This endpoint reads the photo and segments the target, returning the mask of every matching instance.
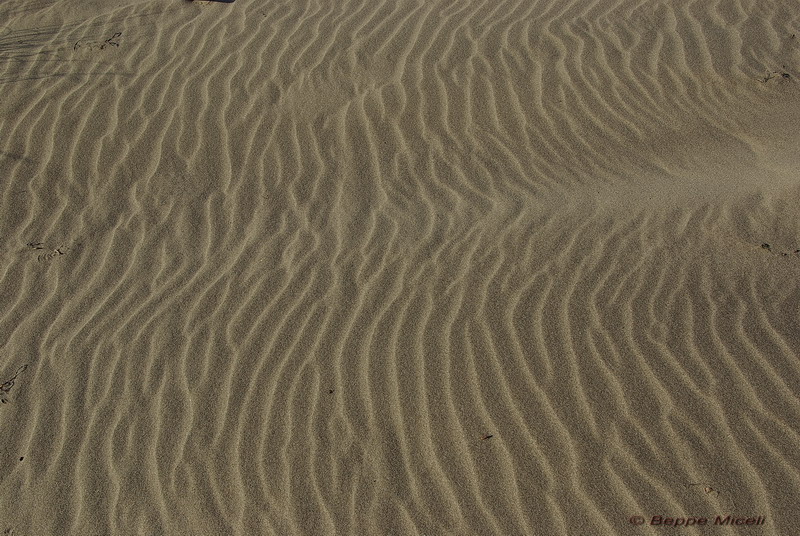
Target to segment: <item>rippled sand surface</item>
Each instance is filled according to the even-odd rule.
[[[636,1],[238,0],[232,4],[170,0],[4,0],[0,15],[0,417],[0,532],[11,535],[499,535],[796,534],[800,483],[800,31],[800,7],[795,0]],[[718,515],[760,524],[673,528],[652,525],[654,516],[715,520]]]

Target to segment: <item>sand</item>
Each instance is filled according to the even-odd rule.
[[[20,535],[783,535],[799,534],[797,507],[800,497],[800,161],[800,8],[795,0],[641,1],[236,0],[233,4],[173,0],[4,0],[0,20],[0,383],[0,533]]]

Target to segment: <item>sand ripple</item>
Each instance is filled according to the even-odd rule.
[[[629,516],[767,516],[746,534],[792,534],[799,487],[800,403],[800,232],[797,141],[800,14],[793,2],[380,1],[95,2],[7,0],[0,26],[0,195],[0,296],[0,396],[0,529],[9,534],[530,534],[656,534],[657,528],[630,526]]]

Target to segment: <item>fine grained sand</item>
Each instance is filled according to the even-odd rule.
[[[498,535],[797,534],[800,491],[800,150],[800,6],[795,0],[637,1],[238,0],[233,4],[161,0],[4,0],[0,15],[0,298],[0,431],[0,532],[17,535]],[[654,517],[716,517],[763,517],[763,525],[677,528],[650,525]]]

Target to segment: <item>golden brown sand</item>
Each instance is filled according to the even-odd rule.
[[[800,152],[800,10],[795,0],[529,0],[238,0],[232,4],[170,0],[5,0],[0,9],[0,383],[0,532],[16,535],[775,535],[800,534]],[[689,529],[664,526],[667,518],[697,518]]]

